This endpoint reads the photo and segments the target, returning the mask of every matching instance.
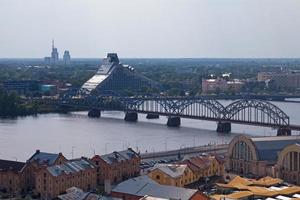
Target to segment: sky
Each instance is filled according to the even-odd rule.
[[[300,0],[0,0],[0,58],[41,58],[49,55],[51,50],[51,42],[53,38],[61,56],[66,49],[70,51],[72,57],[83,58],[102,58],[109,52],[116,52],[122,58],[233,58],[300,58]]]

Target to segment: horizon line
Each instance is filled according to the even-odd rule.
[[[119,59],[300,59],[300,57],[119,57]],[[44,58],[36,57],[0,57],[0,60],[9,59],[31,59],[40,60],[44,60]],[[107,57],[71,57],[71,59],[102,59]],[[61,57],[59,60],[63,60]]]

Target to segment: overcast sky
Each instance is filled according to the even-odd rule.
[[[300,57],[300,0],[0,0],[0,58],[6,58],[10,57],[35,58],[43,57],[50,54],[52,37],[53,38],[61,56],[65,49],[70,50],[72,57],[104,57],[107,52],[117,52],[120,57],[195,57],[199,58],[212,57]]]

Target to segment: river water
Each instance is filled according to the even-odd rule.
[[[276,131],[270,128],[240,125],[232,124],[232,134],[219,134],[215,132],[217,124],[212,122],[188,119],[182,119],[180,128],[171,128],[166,126],[167,118],[162,116],[158,119],[146,120],[145,115],[139,114],[139,118],[138,122],[124,122],[124,112],[103,112],[101,118],[97,119],[87,117],[87,112],[77,112],[68,114],[43,114],[36,116],[21,117],[16,119],[0,119],[0,159],[6,159],[24,161],[30,157],[37,149],[48,152],[61,152],[68,158],[84,156],[92,156],[95,154],[102,154],[125,149],[130,147],[141,152],[151,152],[203,145],[210,143],[215,143],[217,144],[230,142],[231,138],[238,134],[246,134],[254,136],[263,136],[276,135]],[[276,103],[275,104],[289,115],[291,124],[300,124],[300,104],[294,103]],[[228,104],[232,101],[222,101],[223,106]],[[299,134],[299,132],[293,132],[293,134]]]

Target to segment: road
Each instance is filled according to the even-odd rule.
[[[178,155],[184,156],[187,155],[191,156],[192,155],[197,155],[203,153],[210,153],[214,154],[225,155],[228,149],[228,144],[220,144],[218,145],[208,145],[195,147],[183,148],[175,150],[165,151],[158,152],[146,153],[141,154],[141,157],[142,161],[151,160],[156,160],[167,159],[171,157],[176,158],[178,157]]]

